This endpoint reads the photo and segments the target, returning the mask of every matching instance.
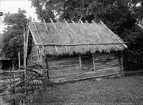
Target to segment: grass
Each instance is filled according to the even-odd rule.
[[[128,77],[124,77],[112,79],[103,79],[99,81],[97,81],[94,79],[87,80],[61,84],[55,85],[49,87],[48,86],[46,91],[37,91],[34,96],[33,99],[33,101],[28,105],[143,105],[143,76],[132,76]]]

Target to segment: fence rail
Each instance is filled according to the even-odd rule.
[[[4,89],[5,86],[8,90],[8,94],[5,90],[0,92],[3,92],[1,93],[0,94],[0,96],[7,96],[5,97],[9,96],[9,97],[14,98],[12,97],[11,96],[18,94],[21,94],[29,96],[27,95],[32,93],[30,92],[33,92],[38,89],[40,89],[44,81],[43,76],[41,70],[38,71],[38,70],[30,68],[26,68],[27,75],[26,79],[24,76],[26,75],[24,75],[25,71],[24,69],[18,70],[12,69],[14,70],[0,70],[0,74],[2,77],[2,79],[4,75],[4,77],[3,82],[4,84],[0,86],[1,89]],[[26,93],[24,92],[26,89]],[[7,74],[5,75],[2,74]],[[5,79],[6,77],[6,80],[4,80]],[[26,87],[25,85],[26,82]],[[13,91],[15,92],[12,92]]]

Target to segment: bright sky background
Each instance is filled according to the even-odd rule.
[[[35,13],[35,9],[31,7],[31,1],[27,0],[0,0],[0,12],[7,13],[8,12],[12,13],[16,13],[18,10],[18,8],[22,8],[20,9],[25,10],[27,11],[26,16],[28,17],[32,17],[34,20],[34,17],[37,21],[37,17]],[[4,17],[4,15],[0,17],[0,32],[1,34],[4,28],[4,25],[2,21],[3,21]]]

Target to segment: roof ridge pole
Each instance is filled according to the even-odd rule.
[[[41,38],[39,34],[39,32],[35,23],[34,24],[35,28],[37,32],[39,39],[42,45],[42,55],[44,55],[44,49],[45,51],[44,44],[45,43],[43,43]]]
[[[77,36],[73,29],[72,29],[66,20],[64,19],[65,22],[68,27],[72,32],[75,36]]]
[[[82,27],[86,30],[90,28],[87,28],[85,23],[81,20],[81,25],[82,23],[81,27]],[[89,39],[89,38],[88,37],[88,39]]]
[[[123,43],[121,40],[120,41],[116,34],[111,31],[101,20],[100,23],[106,27],[111,33],[115,34],[118,40]],[[95,22],[94,21],[94,23],[95,23]]]
[[[88,29],[82,26],[85,24],[81,19],[79,20],[82,25],[81,25],[84,29]]]
[[[92,20],[92,24],[93,22],[96,26],[96,28],[98,28],[99,30],[99,28],[96,23]],[[100,34],[99,36],[101,39],[102,42],[102,40],[103,36],[102,38]],[[100,45],[103,51],[103,49],[104,49],[102,45]],[[96,31],[93,27],[92,29],[96,32]],[[101,43],[101,42],[100,42],[100,43]]]
[[[78,22],[79,23],[84,24],[82,20],[80,18]],[[83,27],[83,25],[79,25],[85,29],[86,29],[88,28]]]
[[[32,31],[30,30],[32,30],[29,25],[28,27],[31,33],[33,39],[36,45],[38,44],[34,36]]]
[[[85,23],[89,24],[89,23],[86,19]]]
[[[79,23],[85,24],[84,23],[80,18],[78,22]]]
[[[55,23],[54,22],[51,18],[49,18],[54,27],[58,34],[60,39],[62,40],[62,39],[59,32],[58,31],[58,30]],[[56,51],[57,53],[58,51],[58,50],[56,46],[54,46]]]
[[[82,34],[84,34],[79,28],[76,23],[72,20],[71,20],[73,24],[77,27]]]
[[[68,35],[71,40],[73,40],[71,36],[69,35]],[[61,27],[64,29],[65,29],[61,24],[60,22]],[[59,21],[58,20],[58,22],[59,22]]]
[[[75,26],[78,27],[73,20],[71,20],[73,24],[74,23]]]
[[[62,28],[63,29],[65,28],[61,25],[61,21],[60,23],[58,19],[57,22],[59,23]]]
[[[80,19],[80,21],[83,25],[85,23]]]
[[[51,18],[49,18],[55,29],[57,30],[57,28],[54,22]]]
[[[43,43],[40,37],[39,32],[35,23],[34,21],[34,25],[37,32],[39,38],[43,46]]]
[[[75,37],[76,35],[71,29],[69,26],[70,25],[66,22],[65,18],[64,21],[68,27],[72,32],[72,34],[73,32]],[[72,36],[67,34],[71,40],[72,42],[70,43],[75,43],[73,41],[75,40],[71,37]]]
[[[50,32],[49,31],[49,28],[48,28],[46,23],[45,20],[46,19],[43,19],[44,25],[46,29],[46,31]]]
[[[124,46],[127,47],[126,44],[125,46],[123,41],[119,39],[119,36],[111,31],[101,20],[100,23],[106,27],[113,35],[114,33],[119,42],[123,43]],[[94,21],[94,23],[95,23],[95,22]]]
[[[88,44],[83,43],[71,44],[58,44],[54,43],[50,43],[48,44],[44,44],[44,46],[73,46],[86,45],[103,45],[116,44],[123,44],[121,43],[100,43],[94,44],[96,43],[86,43]],[[35,46],[39,46],[41,45],[37,45]]]
[[[79,19],[78,23],[82,22],[81,21],[81,19]]]
[[[62,28],[63,30],[64,28],[61,24],[61,22],[59,22],[58,18],[57,21]],[[66,52],[68,50],[66,46],[65,45]]]
[[[61,37],[60,33],[59,33],[56,25],[52,19],[50,18],[49,18],[55,29],[59,35],[60,39]]]
[[[108,31],[115,35],[117,39],[120,43],[123,43],[116,34],[111,31],[101,20],[100,23],[106,27]],[[117,47],[118,47],[116,44],[114,45]],[[94,20],[93,22],[95,23]]]

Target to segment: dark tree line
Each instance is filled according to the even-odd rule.
[[[50,18],[54,20],[55,21],[57,20],[62,21],[65,19],[70,22],[72,20],[76,21],[77,23],[80,19],[84,22],[86,21],[90,22],[93,20],[97,22],[102,21],[115,33],[121,37],[126,43],[128,46],[128,50],[125,51],[126,59],[131,60],[136,63],[143,63],[143,29],[138,24],[142,25],[143,15],[143,0],[31,0],[31,3],[34,8],[35,6],[37,16],[39,20],[43,21],[43,18],[46,22],[50,22]],[[12,14],[8,13],[5,18],[4,23],[8,26],[5,31],[3,35],[4,36],[3,41],[4,46],[3,49],[4,54],[8,57],[12,58],[17,57],[17,52],[15,52],[21,50],[21,54],[23,52],[22,49],[22,37],[23,33],[22,28],[24,24],[25,26],[28,20],[25,15],[24,11],[20,11],[19,9],[18,13]]]
[[[6,13],[5,16],[4,20],[4,24],[8,26],[4,29],[4,31],[2,35],[2,47],[1,56],[3,56],[7,58],[16,59],[18,58],[18,52],[22,53],[21,54],[21,58],[23,58],[23,31],[24,27],[26,28],[28,20],[26,17],[25,13],[27,12],[24,10],[19,9],[17,13]]]
[[[46,20],[46,22],[50,22],[49,17],[53,19],[53,20],[57,19],[54,17],[58,15],[59,15],[59,20],[61,21],[64,19],[69,20],[67,21],[73,20],[77,22],[78,22],[80,18],[83,22],[87,21],[90,22],[93,20],[97,22],[102,21],[114,32],[120,36],[126,43],[128,46],[128,50],[125,51],[126,59],[126,60],[131,61],[135,63],[143,63],[143,30],[138,24],[142,23],[143,17],[143,0],[31,0],[32,2],[32,6],[36,7],[36,12],[38,16],[41,21]],[[53,11],[57,11],[57,14],[55,15]]]

